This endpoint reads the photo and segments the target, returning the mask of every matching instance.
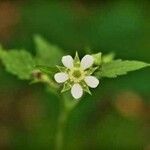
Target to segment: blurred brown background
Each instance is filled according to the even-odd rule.
[[[101,51],[104,53],[115,52],[118,58],[140,60],[149,62],[150,58],[150,0],[145,0],[141,1],[137,0],[130,1],[130,0],[75,0],[77,1],[69,0],[41,0],[0,0],[0,43],[6,48],[17,49],[24,48],[34,54],[35,50],[33,42],[33,35],[40,34],[51,42],[63,48],[67,54],[73,54],[77,50],[84,55],[86,46],[91,48],[93,52],[97,52]],[[71,114],[67,127],[65,137],[65,150],[141,150],[150,150],[150,87],[149,68],[132,73],[127,76],[123,76],[116,79],[103,79],[97,91],[93,92],[93,96],[86,95],[75,110]],[[7,73],[1,64],[0,71],[0,150],[41,150],[54,149],[54,140],[55,130],[58,113],[58,99],[52,94],[47,91],[42,84],[31,85],[26,81],[19,80],[14,76]]]

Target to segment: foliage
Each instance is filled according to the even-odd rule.
[[[58,48],[58,47],[48,43],[48,42],[38,35],[34,37],[36,48],[36,56],[33,56],[28,52],[24,50],[10,50],[8,51],[4,50],[1,46],[0,51],[0,58],[2,61],[2,62],[6,68],[7,71],[13,74],[18,76],[21,79],[31,79],[32,77],[31,75],[34,70],[37,69],[41,70],[41,72],[49,74],[54,72],[57,69],[53,69],[55,68],[50,66],[56,66],[56,65],[58,62],[63,53],[61,49]],[[41,65],[46,65],[44,66]],[[47,67],[48,66],[50,67]]]
[[[97,74],[98,76],[103,77],[114,78],[120,75],[124,75],[128,73],[126,72],[137,70],[145,67],[150,66],[150,64],[139,61],[132,61],[126,60],[124,61],[119,59],[119,60],[112,61],[107,63],[103,64],[100,70]]]
[[[31,55],[31,54],[24,50],[15,50],[5,51],[1,49],[0,50],[0,57],[2,61],[5,66],[7,71],[13,74],[18,76],[21,79],[30,79],[31,75],[31,73],[33,70],[33,68],[35,64],[35,62]]]
[[[34,39],[36,47],[36,58],[37,64],[41,65],[50,66],[56,66],[58,63],[60,59],[60,57],[64,56],[63,55],[63,52],[61,48],[60,50],[60,48],[56,46],[51,44],[45,40],[45,39],[38,35],[37,35],[33,37],[35,38]]]
[[[149,63],[149,48],[150,50],[149,38],[150,24],[149,26],[150,10],[149,0],[137,1],[124,1],[118,0],[112,1],[108,0],[107,2],[101,1],[74,1],[48,1],[46,0],[42,1],[28,0],[24,2],[15,1],[2,1],[1,11],[4,12],[1,18],[1,27],[0,41],[8,47],[20,48],[24,47],[29,50],[34,51],[32,40],[32,35],[36,33],[42,34],[50,41],[57,44],[65,49],[65,53],[73,54],[73,50],[80,50],[86,47],[91,47],[94,53],[101,51],[106,54],[112,51],[120,58],[132,60],[141,60]],[[98,89],[94,92],[92,96],[85,96],[76,109],[70,115],[65,135],[65,150],[100,149],[135,149],[133,150],[146,149],[149,147],[149,140],[148,128],[144,126],[149,121],[148,109],[150,94],[150,88],[149,79],[150,69],[148,68],[116,79],[113,78],[108,80],[105,78],[101,81]],[[59,107],[58,100],[56,96],[43,90],[41,84],[36,85],[27,86],[22,82],[5,72],[0,65],[0,77],[1,121],[0,129],[2,138],[0,142],[0,149],[11,149],[20,150],[20,147],[25,150],[44,149],[53,149],[56,124],[56,119],[58,115]],[[124,91],[134,92],[140,98],[140,102],[145,103],[145,107],[140,109],[141,113],[136,114],[141,116],[137,119],[132,116],[126,116],[116,109],[115,105],[124,99],[124,95],[120,96],[120,100],[115,99],[120,93],[120,91]],[[137,105],[138,99],[134,97],[127,97],[131,103],[122,104],[122,109],[126,108],[126,111],[134,111]],[[17,11],[10,11],[12,4],[17,8],[18,15],[14,15],[19,19],[19,23],[10,25],[9,20],[16,22],[16,18],[13,17],[12,13]],[[49,69],[46,64],[41,68],[38,63],[37,69],[42,70],[43,73],[50,74]],[[6,10],[4,3],[9,4]],[[103,62],[107,62],[103,55]],[[78,52],[83,55],[85,51]],[[130,110],[130,105],[134,108]],[[47,70],[42,68],[46,66]],[[7,13],[10,17],[6,17]],[[4,38],[9,36],[9,39]],[[18,119],[13,120],[14,117]],[[5,139],[9,141],[6,143]]]
[[[7,71],[15,75],[16,75],[21,79],[31,79],[31,75],[34,70],[37,69],[41,72],[53,78],[54,73],[57,72],[57,71],[56,66],[60,59],[63,55],[63,53],[62,49],[58,48],[58,47],[51,44],[38,35],[37,34],[34,38],[36,49],[36,54],[37,55],[33,56],[28,52],[24,50],[13,50],[5,51],[1,46],[0,51],[0,57]],[[126,72],[137,70],[145,67],[150,66],[150,64],[144,62],[138,61],[132,61],[126,60],[124,61],[120,59],[116,60],[114,60],[114,53],[107,54],[102,56],[102,53],[96,53],[98,54],[93,54],[93,56],[95,60],[95,64],[99,66],[99,68],[96,74],[99,78],[103,77],[114,78],[120,75],[124,75],[128,73]],[[79,58],[76,54],[76,59],[78,60]],[[58,65],[57,68],[61,69]]]

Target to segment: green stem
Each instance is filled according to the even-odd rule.
[[[63,150],[64,142],[64,132],[67,121],[68,116],[69,112],[68,112],[66,107],[65,100],[60,97],[60,110],[58,118],[58,121],[56,135],[56,150]]]
[[[66,111],[61,111],[58,119],[58,123],[56,137],[56,150],[62,150],[63,149],[64,141],[64,130],[66,125],[67,119],[67,115]]]
[[[70,113],[75,107],[77,103],[77,102],[73,100],[68,97],[60,97],[60,110],[58,118],[58,122],[57,126],[55,146],[56,150],[63,150],[64,148],[64,136],[65,128],[67,123],[68,117]]]

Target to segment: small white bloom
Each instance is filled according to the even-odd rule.
[[[84,70],[91,67],[93,65],[94,61],[94,60],[93,56],[89,55],[85,55],[82,59],[81,62],[81,66]]]
[[[99,84],[99,81],[96,77],[92,76],[86,76],[84,80],[88,86],[92,88],[96,88]]]
[[[70,55],[64,56],[62,58],[62,62],[66,69],[64,69],[64,71],[57,73],[54,75],[54,79],[59,83],[63,83],[65,82],[63,89],[63,91],[67,91],[67,90],[71,89],[71,93],[74,98],[77,99],[81,98],[83,94],[83,90],[84,91],[89,93],[90,92],[88,88],[88,86],[92,88],[96,88],[98,86],[99,82],[99,80],[95,77],[90,75],[94,72],[91,71],[94,69],[93,66],[94,61],[94,57],[90,55],[86,55],[82,58],[81,63],[79,57],[78,58],[78,54],[77,52],[74,60]],[[67,87],[65,86],[68,85]]]
[[[83,90],[81,86],[79,86],[81,85],[77,83],[73,85],[71,89],[71,93],[74,98],[77,99],[81,98],[83,94]]]
[[[56,73],[54,76],[54,77],[56,81],[56,82],[61,83],[63,83],[69,79],[68,74],[61,72],[60,73]]]
[[[70,69],[73,67],[73,58],[69,55],[65,56],[62,57],[62,62],[64,66]]]

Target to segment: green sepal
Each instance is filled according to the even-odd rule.
[[[60,72],[66,72],[67,70],[67,68],[62,66],[57,66],[59,65],[55,66],[58,68]]]
[[[88,69],[86,74],[88,75],[92,75],[96,70],[98,70],[99,67],[97,66],[98,67],[93,67],[89,69]]]
[[[77,51],[74,58],[74,66],[76,67],[80,67],[80,59]]]
[[[35,66],[35,69],[39,69],[41,72],[49,75],[53,75],[57,72],[57,68],[55,67],[50,67],[39,65]]]
[[[89,88],[84,81],[83,83],[82,81],[81,85],[84,91],[91,95],[92,95],[92,94]]]
[[[84,87],[83,86],[83,90],[89,94],[92,95],[92,94],[88,86]]]
[[[71,89],[71,86],[69,82],[65,82],[61,91],[61,93],[65,92]]]
[[[102,62],[104,63],[108,63],[114,60],[115,56],[115,53],[112,52],[108,54],[102,56]]]
[[[97,65],[101,65],[102,61],[102,53],[100,52],[96,54],[91,55],[94,57],[94,64]]]

